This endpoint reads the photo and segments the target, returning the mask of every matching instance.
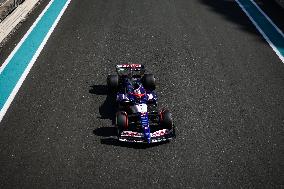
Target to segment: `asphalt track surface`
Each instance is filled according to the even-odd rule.
[[[70,4],[21,88],[0,125],[0,188],[184,188],[280,188],[284,185],[283,181],[284,71],[284,65],[234,1],[216,1],[213,7],[209,0],[168,0],[136,0],[132,1],[118,0],[73,0]],[[115,132],[112,126],[114,116],[113,99],[107,96],[105,82],[107,74],[114,73],[114,66],[121,63],[140,63],[145,64],[150,73],[154,73],[158,81],[158,91],[160,107],[168,107],[173,114],[178,137],[169,143],[149,146],[120,144],[110,138]],[[7,45],[7,49],[14,45],[12,43]]]

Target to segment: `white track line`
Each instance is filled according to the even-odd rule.
[[[240,0],[235,0],[241,8],[249,18],[251,21],[262,35],[274,51],[283,63],[284,63],[284,59],[283,55],[279,52],[276,46],[271,42],[269,38],[256,22],[250,15],[244,7],[239,1]],[[279,33],[281,35],[284,37],[284,36],[281,30],[273,23],[271,19],[269,19],[267,15],[257,6],[255,2],[251,0],[251,1],[256,7],[267,19],[272,25]]]
[[[255,7],[264,15],[262,16],[266,16],[265,17],[273,26],[279,33],[284,39],[284,34],[283,33],[274,23],[266,14],[253,0],[250,1],[255,5]]]
[[[0,112],[0,123],[12,102],[20,88],[26,78],[28,74],[42,50],[47,42],[47,41],[54,30],[60,19],[67,8],[71,0],[68,0],[66,3],[50,29],[39,47],[31,60],[20,78],[17,83],[7,100]],[[47,10],[50,7],[54,0],[51,0],[47,6],[34,23],[25,35],[21,40],[20,42],[9,56],[5,62],[5,65],[2,66],[0,70],[0,74],[4,69],[14,55],[28,36],[39,21]]]
[[[4,69],[10,61],[21,46],[32,31],[40,20],[51,5],[54,1],[55,0],[51,0],[39,16],[33,24],[26,33],[20,41],[16,46],[14,49],[5,61],[0,68],[0,75]]]

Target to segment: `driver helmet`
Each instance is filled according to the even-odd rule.
[[[134,91],[133,95],[137,98],[135,99],[139,100],[143,97],[145,96],[145,90],[143,86],[137,83],[135,83],[134,86],[134,90],[133,93]]]

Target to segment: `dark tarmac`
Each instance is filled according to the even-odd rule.
[[[284,186],[283,167],[284,85],[284,65],[234,1],[217,0],[214,6],[207,0],[106,0],[72,0],[69,6],[22,86],[0,125],[0,188],[170,188],[280,188]],[[158,82],[157,90],[160,107],[166,107],[172,111],[177,131],[177,138],[169,143],[148,146],[120,144],[111,139],[115,132],[112,127],[114,112],[113,99],[108,96],[105,87],[107,75],[115,72],[114,65],[123,63],[144,63],[149,72],[154,74]],[[35,17],[35,12],[1,51],[4,52],[3,59]],[[42,9],[43,4],[37,8]]]

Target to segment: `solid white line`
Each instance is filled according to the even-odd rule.
[[[51,5],[54,1],[55,0],[51,0],[39,16],[33,24],[26,33],[14,49],[5,61],[0,68],[0,75],[2,72],[10,61],[21,46],[32,31],[40,20]]]
[[[284,62],[284,57],[282,55],[275,46],[270,40],[266,34],[265,33],[260,27],[254,20],[247,11],[244,7],[239,1],[240,0],[235,0],[241,8],[249,18],[251,21],[262,35],[274,51],[275,52],[282,62],[283,64]],[[277,32],[279,30],[278,28]],[[281,33],[280,34],[282,33],[283,34],[280,30]],[[265,17],[265,14],[264,15]]]
[[[68,0],[64,6],[60,13],[57,17],[55,21],[50,29],[39,47],[31,60],[20,78],[17,83],[7,100],[0,112],[0,123],[12,102],[20,88],[28,74],[42,50],[47,42],[47,41],[54,30],[60,19],[67,8],[71,0]],[[43,13],[48,9],[51,4],[52,3],[49,3],[47,9],[46,7]],[[44,14],[40,14],[42,18],[43,15]],[[37,22],[40,20],[38,19],[35,21]],[[35,27],[34,24],[33,27]],[[1,71],[0,73],[1,75]],[[53,3],[53,0],[52,1]]]
[[[255,7],[264,15],[262,16],[266,16],[265,17],[273,26],[284,39],[284,34],[283,33],[274,23],[266,14],[253,0],[250,1],[255,5]]]

